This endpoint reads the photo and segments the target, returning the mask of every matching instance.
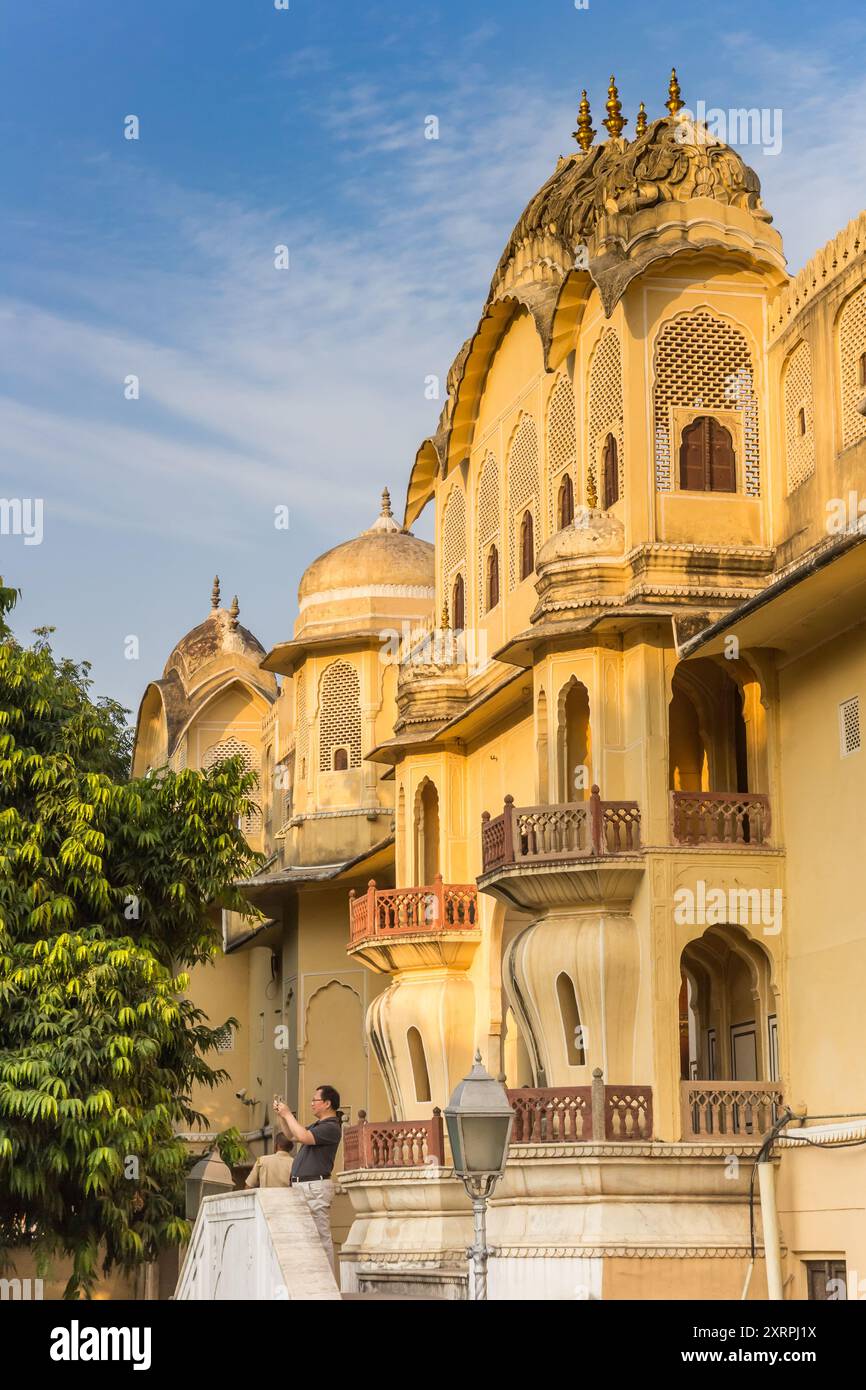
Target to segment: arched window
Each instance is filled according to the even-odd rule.
[[[558,975],[556,983],[557,996],[565,1037],[567,1063],[572,1066],[585,1066],[585,1053],[583,1033],[574,985],[570,976],[563,972]]]
[[[577,445],[574,390],[571,380],[565,372],[558,376],[550,395],[547,418],[548,527],[551,534],[570,522],[559,522],[559,492],[563,474],[575,474]]]
[[[541,529],[543,514],[540,497],[540,464],[537,431],[533,417],[523,414],[515,431],[508,454],[507,480],[508,514],[508,589],[513,589],[534,568],[534,544],[533,549],[533,565],[528,572],[523,570],[522,519],[528,511],[532,519],[533,531],[536,525]],[[543,533],[539,530],[539,540]]]
[[[859,410],[863,389],[866,384],[866,352],[862,349],[866,338],[866,286],[861,286],[843,305],[838,321],[842,407],[842,448],[846,448],[866,437],[866,418]]]
[[[486,611],[492,610],[498,605],[500,594],[499,557],[496,545],[492,545],[488,554],[486,572]]]
[[[603,461],[602,471],[603,475],[603,506],[606,510],[617,502],[619,497],[619,467],[617,441],[613,434],[609,433],[605,440],[602,457]]]
[[[431,1098],[429,1075],[422,1039],[419,1030],[413,1026],[407,1030],[407,1040],[413,1074],[416,1102],[429,1102]]]
[[[459,573],[455,579],[452,592],[452,627],[459,632],[465,628],[465,590],[463,576]]]
[[[531,511],[526,511],[523,515],[520,528],[520,579],[524,580],[534,571],[534,552],[533,517]]]
[[[574,489],[571,475],[566,473],[563,477],[559,488],[557,508],[558,527],[560,530],[571,524],[574,518]]]
[[[227,758],[240,758],[243,773],[256,772],[255,788],[247,795],[252,801],[259,787],[259,770],[261,759],[248,744],[232,736],[209,747],[205,752],[201,762],[202,768],[208,770]],[[255,834],[261,827],[262,816],[257,809],[252,815],[242,818],[240,825],[246,835]]]
[[[680,488],[686,490],[720,492],[736,492],[736,475],[734,451],[730,432],[711,416],[701,416],[683,429],[680,451]]]
[[[676,485],[678,437],[677,411],[699,408],[709,413],[737,411],[742,422],[742,457],[740,463],[740,491],[749,496],[760,496],[760,426],[756,374],[748,341],[737,327],[702,307],[667,322],[659,332],[654,349],[654,443],[657,490],[669,491]],[[697,490],[736,491],[733,481],[729,487],[712,487],[702,484]]]
[[[335,749],[333,757],[333,771],[344,771],[348,770],[348,750],[342,747]]]
[[[783,378],[785,414],[787,490],[789,494],[815,473],[815,448],[812,422],[814,415],[810,349],[808,344],[801,340],[789,356],[785,364]]]
[[[586,499],[589,503],[593,492],[599,499],[592,505],[610,506],[606,498],[609,485],[604,471],[603,454],[611,435],[616,443],[616,484],[614,500],[624,493],[624,459],[624,418],[621,353],[617,331],[609,327],[602,335],[593,353],[590,373],[587,406],[588,433],[587,442],[588,471]]]
[[[454,611],[455,593],[458,574],[462,576],[466,573],[467,556],[466,551],[466,507],[465,496],[461,484],[455,483],[451,488],[444,507],[441,536],[441,591],[444,601],[449,603],[453,627],[463,627],[463,622],[458,623]]]
[[[349,750],[349,767],[361,767],[362,721],[360,699],[360,685],[358,671],[350,663],[340,660],[329,665],[322,676],[320,692],[319,734],[320,748],[319,771],[326,772],[334,769],[334,752],[338,749]]]

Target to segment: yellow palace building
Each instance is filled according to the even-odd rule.
[[[209,617],[178,644],[140,705],[134,772],[165,764],[200,767],[237,752],[259,776],[261,814],[246,829],[268,860],[248,889],[261,921],[224,920],[224,955],[191,986],[211,1018],[236,1016],[221,1057],[232,1082],[199,1100],[215,1131],[236,1123],[256,1154],[269,1144],[271,1097],[279,1091],[305,1115],[314,1086],[335,1083],[348,1110],[334,1223],[346,1291],[465,1298],[471,1209],[449,1166],[440,1113],[477,1049],[509,1090],[516,1118],[508,1168],[490,1203],[490,1297],[505,1298],[816,1298],[866,1296],[866,1084],[862,1024],[866,929],[859,879],[864,853],[866,640],[866,296],[866,212],[844,229],[792,280],[754,171],[685,111],[674,73],[662,118],[638,111],[630,139],[613,79],[599,141],[584,93],[571,156],[561,158],[508,237],[475,332],[453,360],[443,414],[414,457],[402,523],[387,498],[371,527],[314,561],[301,580],[293,637],[267,653],[215,590]],[[749,1200],[754,1161],[785,1108],[761,1202]],[[434,547],[408,530],[428,507],[436,513]]]

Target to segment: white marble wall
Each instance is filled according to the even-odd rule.
[[[339,1291],[305,1200],[290,1188],[249,1190],[207,1197],[201,1204],[175,1294],[176,1300],[273,1300],[278,1301],[340,1299]]]

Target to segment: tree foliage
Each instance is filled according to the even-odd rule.
[[[221,943],[216,906],[249,911],[234,883],[249,876],[259,862],[239,829],[239,818],[250,813],[252,778],[232,759],[206,772],[161,770],[134,781],[127,778],[131,740],[121,706],[91,699],[89,668],[53,658],[45,628],[30,648],[18,644],[5,621],[17,595],[0,583],[0,1256],[29,1245],[39,1258],[72,1257],[67,1297],[86,1295],[94,1285],[102,1252],[103,1268],[129,1271],[190,1234],[182,1215],[187,1150],[175,1134],[204,1121],[191,1104],[193,1085],[215,1086],[227,1076],[207,1062],[219,1032],[185,995],[191,967],[213,959]]]

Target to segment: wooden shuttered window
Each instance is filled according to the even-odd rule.
[[[736,492],[736,471],[734,450],[730,432],[712,417],[704,416],[698,418],[683,430],[680,452],[680,488],[689,491]]]
[[[603,452],[603,506],[606,511],[611,506],[619,499],[619,467],[617,441],[613,434],[608,434],[605,441]]]

